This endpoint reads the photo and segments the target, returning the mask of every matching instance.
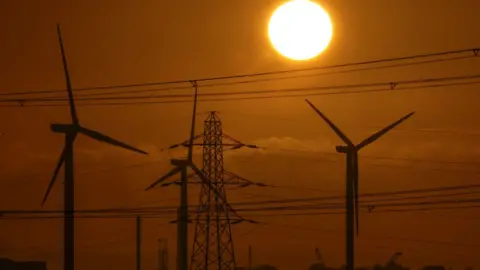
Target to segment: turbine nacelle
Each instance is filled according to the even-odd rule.
[[[335,148],[338,153],[347,153],[352,150],[352,147],[350,147],[347,145],[348,146],[344,145],[339,145],[341,146],[336,146]]]
[[[74,124],[60,124],[54,123],[50,125],[50,128],[52,132],[65,134],[69,133],[78,132],[79,128],[79,126]]]

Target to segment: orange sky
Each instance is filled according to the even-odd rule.
[[[413,0],[393,1],[375,0],[353,1],[345,0],[319,1],[329,13],[334,23],[334,39],[323,55],[312,61],[301,63],[289,61],[280,56],[270,47],[266,34],[269,15],[281,1],[265,0],[221,1],[217,0],[191,1],[120,1],[116,0],[26,1],[3,0],[0,4],[0,92],[5,93],[65,88],[54,23],[61,22],[73,88],[178,80],[318,66],[476,47],[480,46],[480,37],[472,27],[479,24],[480,2],[475,0]],[[413,110],[418,113],[397,130],[365,149],[360,158],[361,193],[478,183],[478,169],[471,165],[426,164],[415,162],[379,161],[365,157],[377,155],[408,158],[468,161],[480,161],[477,120],[480,116],[476,85],[389,93],[311,97],[312,101],[357,142],[373,131]],[[76,140],[77,208],[117,207],[177,204],[178,189],[174,187],[143,192],[145,187],[169,169],[168,156],[158,150],[187,138],[191,103],[179,104],[93,107],[78,107],[79,119],[84,125],[148,150],[152,155],[143,157],[80,137]],[[471,210],[375,214],[363,216],[356,260],[359,265],[383,264],[396,250],[405,253],[400,262],[415,268],[427,264],[443,264],[459,269],[469,265],[479,268],[478,248],[428,243],[428,240],[478,245],[480,232],[478,210]],[[62,136],[50,133],[49,123],[69,120],[66,107],[27,107],[23,108],[0,108],[1,138],[0,209],[38,209],[63,143]],[[200,103],[199,112],[220,111],[226,133],[246,143],[257,143],[268,147],[333,152],[338,140],[301,98]],[[344,261],[343,216],[257,218],[266,225],[237,225],[233,227],[238,265],[246,265],[247,245],[253,244],[255,264],[270,263],[278,266],[280,270],[306,269],[315,258],[314,247],[320,247],[328,265],[339,266]],[[280,189],[262,190],[256,187],[228,193],[231,201],[247,200],[253,194],[259,199],[337,194],[344,194],[344,170],[342,157],[298,152],[252,152],[225,155],[225,168],[252,180],[279,185],[295,185],[326,190],[321,192]],[[77,269],[94,269],[97,264],[120,270],[135,267],[135,220],[82,220],[77,223]],[[480,70],[479,58],[437,64],[315,77],[311,78],[218,88],[216,91],[270,89],[316,84],[321,85],[351,84],[473,74]],[[48,260],[50,270],[60,270],[61,243],[61,220],[38,220],[28,221],[0,220],[0,256],[26,260]],[[175,225],[166,225],[167,220],[145,220],[144,225],[144,268],[156,267],[156,238],[165,237],[169,239],[172,268],[175,256]],[[61,207],[61,185],[56,185],[46,207],[53,210]],[[124,166],[150,162],[160,160],[159,164],[128,168]],[[457,131],[453,133],[418,131],[425,128]],[[198,118],[197,133],[201,132],[203,114]],[[196,204],[198,191],[192,188],[191,198]],[[334,164],[321,162],[325,158],[339,162]],[[411,238],[419,241],[405,241],[397,238]]]

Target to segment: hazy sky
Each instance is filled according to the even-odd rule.
[[[60,21],[74,88],[167,81],[310,67],[478,47],[480,40],[478,33],[480,2],[475,0],[405,0],[401,1],[353,0],[318,1],[329,12],[334,24],[334,35],[330,46],[320,57],[305,63],[292,62],[281,57],[270,46],[266,32],[269,16],[282,1],[264,0],[220,1],[87,0],[53,1],[3,0],[0,4],[0,93],[65,89],[55,24]],[[404,91],[310,97],[312,101],[356,141],[411,111],[418,112],[397,130],[365,149],[360,158],[361,193],[478,183],[478,165],[376,160],[367,156],[383,156],[416,159],[480,162],[478,119],[480,115],[478,85]],[[201,133],[206,111],[219,110],[227,134],[242,141],[272,148],[294,149],[303,151],[246,151],[225,155],[225,168],[249,179],[277,185],[290,185],[325,190],[315,191],[253,187],[229,192],[230,201],[260,200],[278,198],[343,194],[344,184],[343,156],[310,153],[316,151],[334,153],[334,147],[339,141],[301,98],[290,98],[199,103],[197,133]],[[152,155],[144,157],[79,137],[76,142],[77,208],[89,208],[176,205],[178,188],[172,187],[144,192],[144,188],[170,168],[167,155],[159,149],[187,139],[191,103],[122,106],[81,106],[78,110],[80,120],[84,125],[148,150]],[[442,264],[456,268],[480,265],[479,248],[466,246],[480,243],[479,209],[451,211],[379,213],[363,215],[356,253],[359,266],[383,263],[396,251],[404,252],[401,262],[412,267],[428,264]],[[49,131],[49,123],[69,120],[67,107],[0,107],[1,136],[0,209],[38,209],[63,143],[63,137]],[[344,262],[344,215],[299,217],[258,217],[262,225],[239,224],[233,227],[238,265],[246,265],[247,245],[253,244],[254,264],[271,263],[282,269],[306,269],[315,259],[314,248],[319,246],[328,265],[339,266]],[[97,264],[120,270],[135,266],[135,221],[131,219],[116,220],[80,220],[77,224],[77,269],[94,269]],[[356,84],[475,74],[480,71],[480,60],[472,58],[441,63],[231,86],[215,87],[212,91],[271,89],[317,85]],[[48,260],[50,270],[60,270],[62,241],[61,220],[0,220],[0,256],[23,260]],[[144,269],[156,267],[156,238],[168,237],[172,264],[175,257],[175,225],[167,224],[168,220],[145,220],[144,225]],[[59,210],[62,206],[61,178],[44,208]],[[191,200],[196,204],[198,189],[192,187]],[[425,132],[421,129],[442,130],[435,132]],[[176,90],[187,94],[192,90]]]

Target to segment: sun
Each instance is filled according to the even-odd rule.
[[[268,34],[273,47],[282,55],[293,60],[309,60],[321,54],[328,46],[332,38],[333,30],[332,24],[328,13],[319,5],[308,0],[292,0],[282,5],[276,9],[270,19],[268,27]]]

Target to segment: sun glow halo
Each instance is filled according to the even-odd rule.
[[[317,56],[327,48],[332,38],[333,30],[332,24],[329,16],[325,10],[319,5],[308,0],[293,0],[282,5],[276,9],[270,19],[268,27],[268,34],[273,47],[282,55],[293,60],[308,60]]]

